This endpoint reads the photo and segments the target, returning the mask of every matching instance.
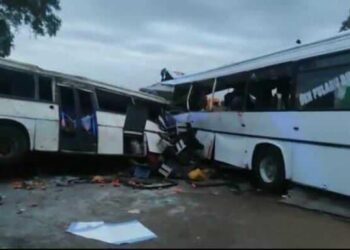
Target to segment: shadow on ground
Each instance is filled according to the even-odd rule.
[[[0,167],[0,180],[8,180],[14,178],[29,178],[37,176],[74,175],[102,175],[115,174],[121,171],[126,171],[130,166],[129,160],[124,157],[109,157],[103,156],[79,155],[44,154],[37,153],[27,156],[23,163],[12,166],[6,166]]]

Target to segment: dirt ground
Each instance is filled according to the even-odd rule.
[[[67,187],[56,187],[53,181],[58,175],[96,172],[96,167],[90,169],[90,165],[115,163],[112,172],[126,164],[122,161],[112,159],[108,163],[90,159],[85,161],[67,159],[60,161],[54,158],[41,162],[42,167],[37,168],[28,163],[25,177],[30,178],[38,176],[49,184],[47,190],[15,190],[9,184],[14,176],[2,174],[0,185],[0,195],[5,196],[3,203],[0,207],[0,248],[119,248],[116,246],[75,236],[65,232],[69,223],[76,221],[92,221],[121,222],[137,219],[156,234],[157,238],[153,240],[120,246],[124,248],[230,248],[244,247],[273,248],[294,248],[299,247],[316,248],[345,248],[350,246],[350,222],[341,218],[288,206],[278,203],[279,196],[267,195],[254,190],[241,193],[233,192],[228,187],[194,188],[182,181],[179,186],[184,192],[175,192],[174,188],[159,190],[137,190],[127,187],[113,187],[109,185],[101,186],[97,184],[78,184]],[[132,209],[139,209],[141,214],[131,214],[127,212]],[[25,210],[20,214],[16,213],[21,209]],[[82,164],[77,168],[77,163]]]

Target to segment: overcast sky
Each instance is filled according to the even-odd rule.
[[[303,43],[310,42],[329,36],[337,34],[342,21],[346,19],[350,8],[350,0],[175,0],[61,0],[62,10],[58,13],[64,22],[57,36],[53,38],[43,37],[34,38],[28,31],[22,30],[17,33],[14,50],[10,58],[39,65],[44,68],[84,76],[135,89],[160,81],[160,70],[164,67],[189,74],[254,57],[294,46],[296,39],[301,39]]]

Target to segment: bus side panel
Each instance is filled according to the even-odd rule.
[[[5,116],[0,115],[0,120],[5,119],[3,120],[8,120],[15,121],[23,125],[26,129],[28,133],[30,141],[30,150],[32,150],[34,149],[34,145],[35,125],[35,120],[31,119],[20,118]]]
[[[350,169],[349,165],[350,159],[350,150],[345,148],[339,148],[305,144],[294,144],[293,149],[294,150],[293,155],[294,166],[292,180],[295,182],[309,186],[315,187],[347,195],[350,195],[350,184],[349,186]]]
[[[18,100],[5,98],[0,98],[0,115],[11,117],[25,118],[32,119],[41,119],[45,120],[58,121],[59,117],[58,116],[58,106],[54,104],[37,102],[31,101]],[[52,105],[53,109],[51,107]]]
[[[35,134],[35,150],[39,151],[43,151],[56,152],[59,150],[59,124],[57,121],[37,120],[36,119],[35,129],[36,133]]]
[[[215,137],[215,133],[208,132],[202,131],[197,131],[196,136],[199,142],[203,144],[204,148],[202,152],[202,157],[205,159],[211,159],[213,154],[213,150]]]
[[[221,134],[217,133],[215,137],[215,160],[230,164],[236,167],[243,168],[245,167],[244,160],[244,153],[246,146],[246,137],[225,134]]]
[[[125,119],[125,115],[102,112],[96,112],[97,117],[98,129],[98,154],[115,155],[122,155],[124,151],[123,146],[123,128]]]
[[[26,127],[30,137],[31,150],[36,149],[34,150],[51,151],[56,150],[58,146],[58,122],[59,118],[58,111],[58,106],[54,104],[50,103],[46,103],[30,101],[12,99],[8,98],[0,98],[0,115],[10,120],[14,120],[18,121]]]

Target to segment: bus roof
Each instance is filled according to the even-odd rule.
[[[138,91],[129,89],[114,85],[102,82],[79,76],[72,75],[58,72],[54,71],[45,70],[36,65],[28,64],[12,60],[0,58],[0,66],[8,68],[15,69],[32,73],[36,73],[40,75],[56,78],[62,79],[67,81],[71,81],[73,84],[78,83],[85,84],[102,88],[120,93],[126,95],[159,103],[164,104],[169,104],[169,102],[163,98],[158,96]]]
[[[238,73],[254,70],[284,63],[291,62],[322,55],[339,52],[350,49],[350,31],[347,31],[332,37],[315,42],[297,46],[295,47],[252,59],[236,63],[231,64],[207,71],[188,75],[172,80],[161,82],[162,85],[166,84],[172,85],[176,85],[190,83],[232,75]]]

